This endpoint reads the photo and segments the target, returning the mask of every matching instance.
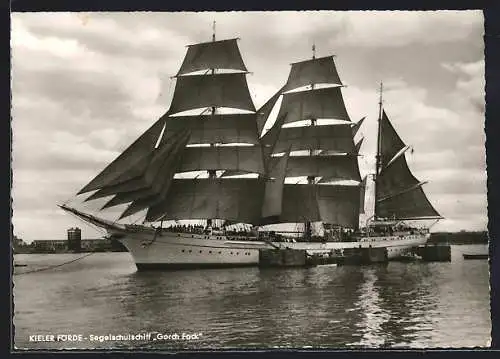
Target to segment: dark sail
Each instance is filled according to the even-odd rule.
[[[106,186],[102,188],[86,199],[86,201],[104,197],[120,193],[124,193],[146,188],[152,185],[156,178],[161,178],[166,166],[169,166],[171,159],[179,155],[179,151],[185,146],[189,136],[189,132],[185,130],[176,134],[169,143],[165,143],[150,153],[150,156],[145,157],[143,161],[144,163],[139,163],[144,170],[139,175],[127,180],[121,180],[118,184]],[[128,202],[117,202],[116,204]],[[118,178],[120,179],[127,176],[123,176]]]
[[[226,143],[238,143],[259,144],[259,139],[256,126],[256,114],[225,114],[207,115],[198,116],[179,116],[167,117],[165,132],[163,138],[163,142],[168,142],[180,131],[184,129],[190,129],[191,135],[188,144]]]
[[[359,200],[360,196],[360,186],[321,185],[317,185],[317,197],[318,205],[321,221],[325,223],[334,224],[345,227],[357,229],[359,222],[360,204]]]
[[[288,93],[284,95],[280,111],[278,115],[279,117],[287,113],[284,123],[290,123],[310,119],[335,119],[351,122],[345,107],[340,87],[328,87],[298,92]]]
[[[378,177],[377,188],[377,196],[378,200],[393,196],[407,189],[419,184],[419,182],[413,175],[408,167],[404,154],[402,154],[388,166],[382,170]]]
[[[280,157],[279,161],[275,163],[275,167],[269,169],[269,174],[274,177],[270,181],[266,182],[262,211],[262,223],[275,221],[281,215],[284,189],[287,163],[289,158],[289,150],[284,156]]]
[[[237,43],[237,39],[226,39],[228,40],[215,41],[190,45],[180,69],[177,75],[181,75],[196,71],[214,69],[226,69],[246,71],[247,70],[240,53]]]
[[[303,155],[295,155],[288,158],[287,177],[308,176],[317,176],[319,177],[326,176],[334,180],[348,180],[361,181],[357,159],[357,156],[353,155],[317,155],[313,156]],[[274,162],[279,160],[279,157],[273,157],[268,161],[272,164]]]
[[[89,183],[77,193],[81,194],[126,181],[142,174],[148,164],[146,157],[149,157],[157,142],[161,133],[164,124],[164,120],[158,120],[142,135],[99,174]]]
[[[146,221],[162,218],[181,219],[205,219],[216,218],[254,223],[258,221],[262,209],[265,181],[259,178],[245,179],[224,179],[214,178],[218,169],[228,172],[260,174],[264,179],[266,172],[258,130],[257,115],[246,81],[246,69],[235,39],[203,43],[189,46],[183,63],[176,77],[176,85],[169,111],[163,116],[122,154],[83,189],[79,193],[99,190],[87,198],[91,200],[114,195],[103,208],[129,203],[120,219],[146,209]],[[184,172],[207,170],[210,179],[176,179],[176,175]],[[216,113],[219,107],[250,111],[250,113]],[[203,109],[202,114],[178,116],[174,114],[195,109]],[[244,71],[227,73],[214,72],[218,69]],[[212,70],[203,75],[190,73],[201,70]]]
[[[146,220],[155,221],[161,218],[167,220],[216,218],[245,223],[258,223],[260,219],[264,185],[264,181],[256,179],[174,179],[171,185],[166,199],[150,207],[147,213]]]
[[[364,117],[361,119],[356,123],[352,126],[352,135],[355,136],[359,130],[364,121],[366,117]]]
[[[292,127],[282,128],[279,134],[276,144],[274,145],[273,152],[276,153],[282,152],[291,147],[291,151],[315,149],[331,151],[351,154],[355,153],[354,142],[351,133],[351,126],[348,124],[332,125],[310,126]]]
[[[224,107],[252,111],[256,111],[249,92],[245,74],[243,73],[225,73],[221,74],[194,75],[178,77],[169,113],[172,114],[190,110],[212,107]]]
[[[260,139],[264,149],[266,168],[271,169],[276,168],[283,158],[278,155],[288,150],[292,151],[286,162],[286,177],[306,177],[309,184],[297,184],[285,183],[283,190],[281,208],[281,214],[274,219],[276,223],[321,222],[356,228],[359,216],[359,186],[342,186],[333,184],[319,185],[317,180],[323,177],[332,182],[346,180],[361,181],[354,137],[355,133],[344,103],[340,85],[342,85],[332,55],[293,63],[287,82],[282,89],[283,96],[275,123]],[[345,122],[321,123],[317,123],[318,120],[340,120]],[[269,103],[275,103],[278,99],[277,93]],[[326,84],[330,87],[314,87],[319,84]],[[311,121],[303,126],[299,121]],[[300,89],[306,85],[311,88]],[[361,125],[362,119],[357,125]]]
[[[300,185],[296,184],[285,184],[283,192],[282,211],[277,223],[288,223],[315,222],[321,220],[316,193],[317,185],[311,184]]]
[[[284,86],[274,94],[257,112],[257,121],[258,133],[261,134],[272,110],[282,93],[285,88],[285,86]]]
[[[382,201],[376,203],[376,210],[377,216],[381,218],[398,219],[417,219],[440,218],[439,213],[434,208],[427,198],[421,186],[418,186],[414,188]]]
[[[404,219],[435,218],[440,218],[439,214],[433,207],[428,200],[422,188],[423,183],[418,180],[411,172],[408,166],[403,149],[407,148],[393,127],[384,111],[382,111],[382,116],[380,120],[380,154],[381,158],[380,171],[376,178],[375,209],[375,218]]]
[[[287,91],[308,85],[319,84],[329,84],[342,85],[342,83],[339,76],[332,56],[326,56],[328,57],[317,58],[299,62],[293,63],[290,72],[285,88]]]
[[[357,228],[359,219],[359,206],[360,186],[327,185],[305,184],[284,184],[281,213],[277,219],[275,219],[275,223],[321,222],[339,225],[351,228]]]
[[[382,112],[382,117],[380,121],[380,146],[381,168],[384,168],[392,159],[395,155],[405,147],[405,145],[397,133],[386,115],[385,111]]]

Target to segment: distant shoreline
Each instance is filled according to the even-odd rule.
[[[428,243],[437,243],[460,244],[488,244],[488,235],[486,231],[478,231],[474,232],[462,231],[460,232],[437,232],[431,233]]]
[[[15,255],[18,254],[75,254],[96,253],[101,253],[122,252],[128,252],[125,250],[84,250],[80,251],[62,250],[47,251],[39,250],[35,250],[31,248],[27,247],[29,248],[15,250],[13,254]]]

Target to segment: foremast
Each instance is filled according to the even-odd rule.
[[[210,42],[189,45],[181,66],[175,77],[176,83],[169,110],[116,159],[82,189],[79,194],[94,192],[85,200],[92,200],[111,197],[102,209],[127,204],[119,219],[127,217],[145,210],[144,222],[154,222],[162,220],[193,220],[222,219],[243,223],[256,223],[260,220],[262,201],[265,184],[261,178],[226,179],[217,176],[217,172],[238,171],[262,176],[266,173],[257,128],[256,113],[246,80],[247,69],[240,54],[236,39],[216,40],[214,31]]]

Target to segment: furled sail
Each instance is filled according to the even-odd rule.
[[[299,121],[310,119],[335,119],[339,120],[350,121],[342,96],[341,87],[328,87],[304,91],[288,93],[284,94],[280,111],[277,117],[281,117],[286,111],[285,123],[289,123]]]
[[[171,105],[169,110],[169,114],[177,113],[189,110],[212,107],[224,107],[252,111],[256,111],[249,92],[245,74],[243,73],[223,73],[221,74],[193,75],[178,77]]]
[[[237,44],[237,39],[226,39],[228,40],[212,41],[213,42],[200,43],[188,46],[188,50],[177,76],[197,71],[211,69],[227,69],[247,71]]]
[[[152,222],[161,218],[167,220],[216,218],[245,223],[257,223],[260,219],[264,185],[264,181],[253,179],[174,179],[169,189],[167,199],[149,208],[145,219]]]
[[[440,218],[439,214],[433,207],[428,200],[422,188],[423,183],[418,180],[411,172],[407,163],[404,149],[407,148],[393,127],[384,111],[382,111],[382,116],[380,120],[380,143],[379,154],[381,158],[380,171],[376,177],[375,208],[375,218],[405,219],[432,218]]]
[[[328,56],[326,57],[318,58],[297,62],[292,64],[288,79],[286,85],[286,91],[298,88],[303,86],[315,84],[329,84],[342,85],[342,83],[339,76],[332,56]]]

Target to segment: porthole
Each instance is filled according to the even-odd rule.
[[[230,252],[231,256],[233,253],[234,252]]]
[[[182,251],[181,249],[181,252],[185,252],[184,248]]]
[[[213,251],[209,251],[210,255],[212,252]]]
[[[236,252],[236,255],[239,255],[239,252]]]
[[[219,251],[218,254],[221,254],[223,252]]]
[[[193,252],[191,251],[193,250],[189,250],[189,253]]]
[[[200,250],[199,253],[202,253],[202,250]]]

